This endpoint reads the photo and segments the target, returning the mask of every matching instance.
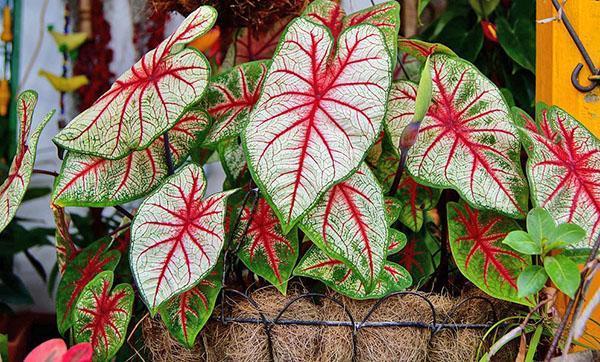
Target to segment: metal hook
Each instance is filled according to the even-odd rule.
[[[591,91],[598,85],[598,81],[594,80],[590,80],[591,83],[587,86],[584,86],[579,83],[579,76],[583,67],[583,64],[579,63],[574,69],[571,75],[571,81],[573,85],[578,91],[586,93]]]

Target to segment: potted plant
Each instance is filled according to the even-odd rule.
[[[228,54],[231,68],[213,71],[205,57],[188,44],[210,31],[217,15],[214,9],[205,5],[192,12],[173,34],[124,73],[95,104],[75,118],[53,140],[66,153],[51,196],[58,229],[57,247],[62,275],[57,294],[57,321],[60,333],[71,333],[75,342],[91,342],[95,360],[110,360],[124,344],[132,318],[144,310],[160,317],[175,339],[190,348],[211,315],[224,283],[230,283],[232,272],[247,269],[285,294],[290,277],[318,280],[339,293],[355,299],[377,299],[412,286],[414,278],[400,263],[408,240],[424,243],[427,237],[436,240],[429,227],[439,230],[440,270],[448,271],[449,253],[463,275],[488,295],[532,308],[518,335],[529,332],[531,316],[540,311],[539,301],[546,298],[538,272],[543,269],[560,289],[572,294],[576,273],[569,271],[559,283],[557,268],[572,268],[565,249],[591,249],[599,235],[598,182],[600,146],[597,139],[561,108],[541,106],[535,121],[510,106],[500,90],[475,67],[443,45],[398,38],[399,6],[394,0],[346,16],[336,1],[316,0],[285,27],[270,59],[238,63],[249,44],[239,31]],[[118,228],[85,248],[79,248],[70,237],[65,207],[114,206],[126,215]],[[217,153],[227,176],[223,191],[205,197],[206,179],[198,158],[199,149]],[[22,137],[24,167],[17,163],[14,181],[29,178],[34,148]],[[17,104],[26,131],[35,102],[34,92],[22,93]],[[13,214],[24,188],[8,181],[1,196]],[[409,76],[397,59],[410,59],[415,65],[417,82],[393,78]],[[519,279],[536,277],[537,285],[529,291],[519,287]],[[545,215],[536,224],[527,218],[531,203],[539,208],[530,213]],[[135,212],[123,209],[121,205],[139,199],[143,200]],[[541,225],[553,225],[551,237],[538,231]],[[521,162],[521,148],[528,154],[524,172]],[[563,252],[557,257],[547,252],[558,247]],[[252,47],[264,48],[270,44],[253,42]],[[528,233],[515,233],[526,224]],[[588,205],[585,209],[568,205]]]

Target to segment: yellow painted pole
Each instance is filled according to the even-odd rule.
[[[576,65],[580,63],[585,64],[579,78],[581,85],[588,85],[590,73],[581,54],[561,21],[552,21],[547,23],[537,23],[536,28],[536,99],[551,105],[557,105],[566,110],[600,138],[600,87],[596,87],[592,92],[582,93],[575,89],[571,82],[571,74]],[[596,67],[600,67],[600,0],[568,0],[563,7],[572,25],[586,48]],[[593,313],[592,319],[597,322],[588,322],[585,334],[578,342],[594,349],[600,349],[600,316],[600,307]],[[557,13],[552,4],[552,0],[537,0],[536,6],[537,10],[536,18],[540,20],[555,17]],[[588,293],[585,297],[586,302],[591,299],[596,290],[600,287],[600,276],[597,276],[593,281]],[[560,312],[564,312],[568,300],[566,296],[560,295],[557,301],[557,307]],[[558,0],[561,5],[564,0]],[[581,350],[579,346],[574,350]]]
[[[538,23],[536,27],[536,97],[538,101],[560,106],[589,128],[596,136],[600,138],[600,86],[588,93],[581,93],[574,88],[571,83],[571,74],[575,66],[579,63],[585,64],[579,78],[581,84],[585,85],[589,84],[588,77],[590,73],[581,55],[567,31],[562,22],[553,21],[545,24]],[[565,11],[596,66],[600,68],[600,0],[568,0],[564,6]],[[555,17],[556,13],[551,0],[537,0],[537,20]]]

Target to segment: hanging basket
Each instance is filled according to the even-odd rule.
[[[160,319],[147,318],[142,325],[143,338],[147,351],[154,361],[344,361],[474,361],[481,344],[483,352],[490,345],[481,339],[491,325],[508,312],[512,305],[485,297],[477,292],[470,292],[459,298],[416,292],[399,292],[381,300],[356,301],[332,292],[326,294],[304,293],[298,288],[291,289],[287,296],[283,296],[273,288],[265,288],[248,295],[228,289],[225,294],[225,305],[216,308],[212,319],[198,336],[194,350],[187,349],[171,338]],[[514,360],[517,346],[509,346],[497,356],[499,361]]]

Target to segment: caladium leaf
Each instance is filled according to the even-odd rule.
[[[258,99],[269,65],[271,61],[258,61],[254,62],[241,64],[226,72],[219,75],[213,79],[208,87],[204,97],[207,110],[213,119],[213,123],[204,143],[207,146],[213,145],[225,139],[238,136],[246,122],[250,112]]]
[[[71,221],[70,217],[63,207],[56,206],[55,204],[51,203],[51,207],[55,222],[56,228],[55,237],[56,241],[57,261],[58,270],[62,275],[65,271],[67,262],[69,262],[77,255],[78,251],[69,231]]]
[[[401,210],[403,207],[399,200],[393,197],[385,197],[384,202],[385,210],[386,214],[386,218],[388,225],[392,225],[399,218]]]
[[[77,343],[90,342],[93,349],[93,361],[108,361],[116,354],[126,339],[128,326],[131,316],[134,297],[133,288],[128,284],[119,284],[112,290],[113,276],[113,271],[104,271],[96,276],[83,290],[77,301],[75,314],[74,337]]]
[[[326,28],[299,17],[291,23],[275,55],[264,85],[262,94],[253,111],[246,129],[242,134],[251,172],[255,180],[274,208],[283,225],[283,231],[287,232],[315,203],[324,192],[334,184],[346,177],[358,167],[366,152],[379,135],[381,122],[386,108],[387,91],[389,87],[391,61],[381,34],[377,28],[369,25],[361,25],[349,28],[341,34],[337,53],[332,57],[333,40]]]
[[[72,152],[67,153],[62,165],[61,172],[55,182],[55,187],[53,193],[53,202],[62,206],[114,206],[135,200],[147,194],[159,184],[168,174],[168,166],[165,155],[165,147],[164,136],[160,136],[147,149],[135,151],[123,158],[114,160]],[[185,160],[196,141],[203,138],[209,126],[209,119],[205,112],[197,110],[192,110],[187,112],[168,133],[169,145],[173,162],[176,166]]]
[[[235,186],[240,185],[247,181],[250,181],[250,178],[243,147],[238,141],[237,139],[232,139],[223,141],[218,145],[217,150],[224,171],[229,185],[233,185]]]
[[[295,229],[284,235],[278,219],[266,201],[261,198],[258,202],[253,214],[250,206],[245,207],[242,217],[242,221],[245,226],[249,222],[246,233],[242,238],[243,244],[238,254],[239,257],[250,270],[264,278],[276,287],[282,294],[286,295],[287,284],[297,260],[299,252],[298,247],[297,233]]]
[[[329,28],[335,40],[346,29],[352,26],[363,24],[370,24],[375,26],[382,31],[387,46],[391,54],[392,59],[396,60],[396,44],[398,36],[400,21],[399,15],[400,9],[400,4],[396,1],[390,1],[378,4],[346,16],[341,4],[337,1],[325,0],[317,0],[309,4],[305,10],[303,16]]]
[[[363,280],[368,290],[378,278],[385,263],[388,243],[388,230],[382,190],[369,169],[363,164],[361,168],[348,179],[332,187],[300,223],[300,227],[311,240],[328,255],[343,261],[355,271],[357,277]]]
[[[206,186],[205,178],[201,167],[190,163],[170,177],[142,203],[132,223],[131,232],[130,265],[141,296],[153,315],[157,307],[177,294],[191,288],[207,275],[216,264],[224,243],[224,227],[225,203],[227,196],[236,190],[215,194],[202,201]]]
[[[435,54],[430,57],[433,86],[433,102],[420,127],[416,142],[409,151],[406,166],[410,174],[419,182],[439,188],[452,188],[458,191],[464,199],[476,207],[495,210],[512,217],[523,218],[527,208],[528,187],[520,167],[520,147],[515,128],[511,120],[510,111],[499,90],[472,65],[465,61],[445,55]],[[390,104],[386,124],[394,145],[399,145],[403,129],[411,122],[415,108],[416,86],[410,82],[400,81],[395,83],[390,94]]]
[[[271,26],[265,31],[257,31],[250,28],[242,28],[236,33],[234,42],[228,50],[226,58],[230,61],[224,61],[224,67],[227,68],[231,66],[237,65],[258,60],[266,60],[271,58],[276,49],[281,36],[290,20],[290,18],[283,18]]]
[[[407,242],[407,238],[405,234],[395,229],[390,228],[388,232],[389,238],[388,248],[387,251],[387,255],[395,254],[399,252],[406,246]]]
[[[565,111],[557,107],[546,108],[542,106],[538,114],[536,124],[523,118],[521,123],[526,128],[519,131],[529,157],[527,164],[527,172],[530,180],[532,201],[534,205],[545,208],[552,216],[558,224],[572,222],[582,227],[587,233],[587,238],[573,247],[579,248],[590,247],[600,234],[600,143],[596,137]]]
[[[425,62],[426,58],[434,54],[444,54],[450,56],[456,57],[456,54],[452,50],[445,46],[441,44],[437,43],[431,43],[415,39],[399,38],[398,41],[398,52],[402,54],[406,54],[413,57],[421,63]]]
[[[58,331],[62,334],[73,324],[73,313],[75,304],[85,286],[101,272],[106,271],[113,271],[118,263],[120,258],[120,253],[116,250],[108,250],[110,244],[106,239],[101,239],[80,251],[74,259],[66,264],[65,271],[58,286],[56,300],[56,310]]]
[[[416,286],[422,285],[428,278],[434,274],[439,262],[439,245],[426,227],[423,227],[420,232],[410,234],[406,246],[392,259],[404,267],[411,274]]]
[[[54,138],[54,142],[68,150],[113,159],[120,159],[135,150],[142,150],[148,147],[157,137],[173,127],[182,116],[189,106],[199,101],[208,82],[210,66],[203,54],[194,48],[185,46],[210,30],[216,18],[216,10],[208,6],[201,6],[189,15],[173,34],[154,49],[146,54],[133,67],[118,78],[110,89],[89,108],[74,119]]]
[[[195,287],[174,297],[159,307],[159,312],[164,323],[172,336],[178,341],[189,348],[193,348],[197,336],[210,317],[215,306],[220,291],[222,287],[223,262],[220,259],[219,262],[206,278],[202,279]]]
[[[394,202],[396,218],[392,221],[398,220],[413,231],[419,231],[423,225],[424,215],[427,211],[433,208],[438,202],[441,194],[441,190],[429,187],[416,182],[412,177],[404,173],[392,199],[397,200]],[[382,154],[376,168],[374,169],[374,173],[385,190],[390,190],[400,162],[400,158],[397,152],[394,150],[389,141],[384,140]]]
[[[36,156],[36,149],[39,138],[44,127],[50,119],[54,112],[50,112],[42,121],[36,130],[30,135],[33,114],[37,101],[37,93],[29,90],[20,94],[16,102],[17,116],[20,128],[15,156],[11,164],[7,177],[0,187],[0,231],[4,230],[16,214],[18,208],[25,195],[31,176]]]
[[[412,284],[412,280],[410,274],[401,266],[391,262],[385,262],[382,273],[376,282],[371,292],[367,292],[361,279],[349,268],[341,261],[334,259],[330,257],[318,248],[313,246],[304,256],[294,271],[294,275],[303,276],[315,279],[320,280],[335,291],[359,300],[381,298],[393,292],[404,290]]]
[[[489,211],[482,211],[472,208],[468,204],[450,202],[447,207],[448,217],[449,239],[451,249],[455,262],[461,273],[483,291],[493,297],[527,305],[531,305],[530,301],[518,297],[517,280],[519,272],[531,263],[530,257],[512,250],[501,242],[510,231],[518,230],[519,226],[513,220]]]

